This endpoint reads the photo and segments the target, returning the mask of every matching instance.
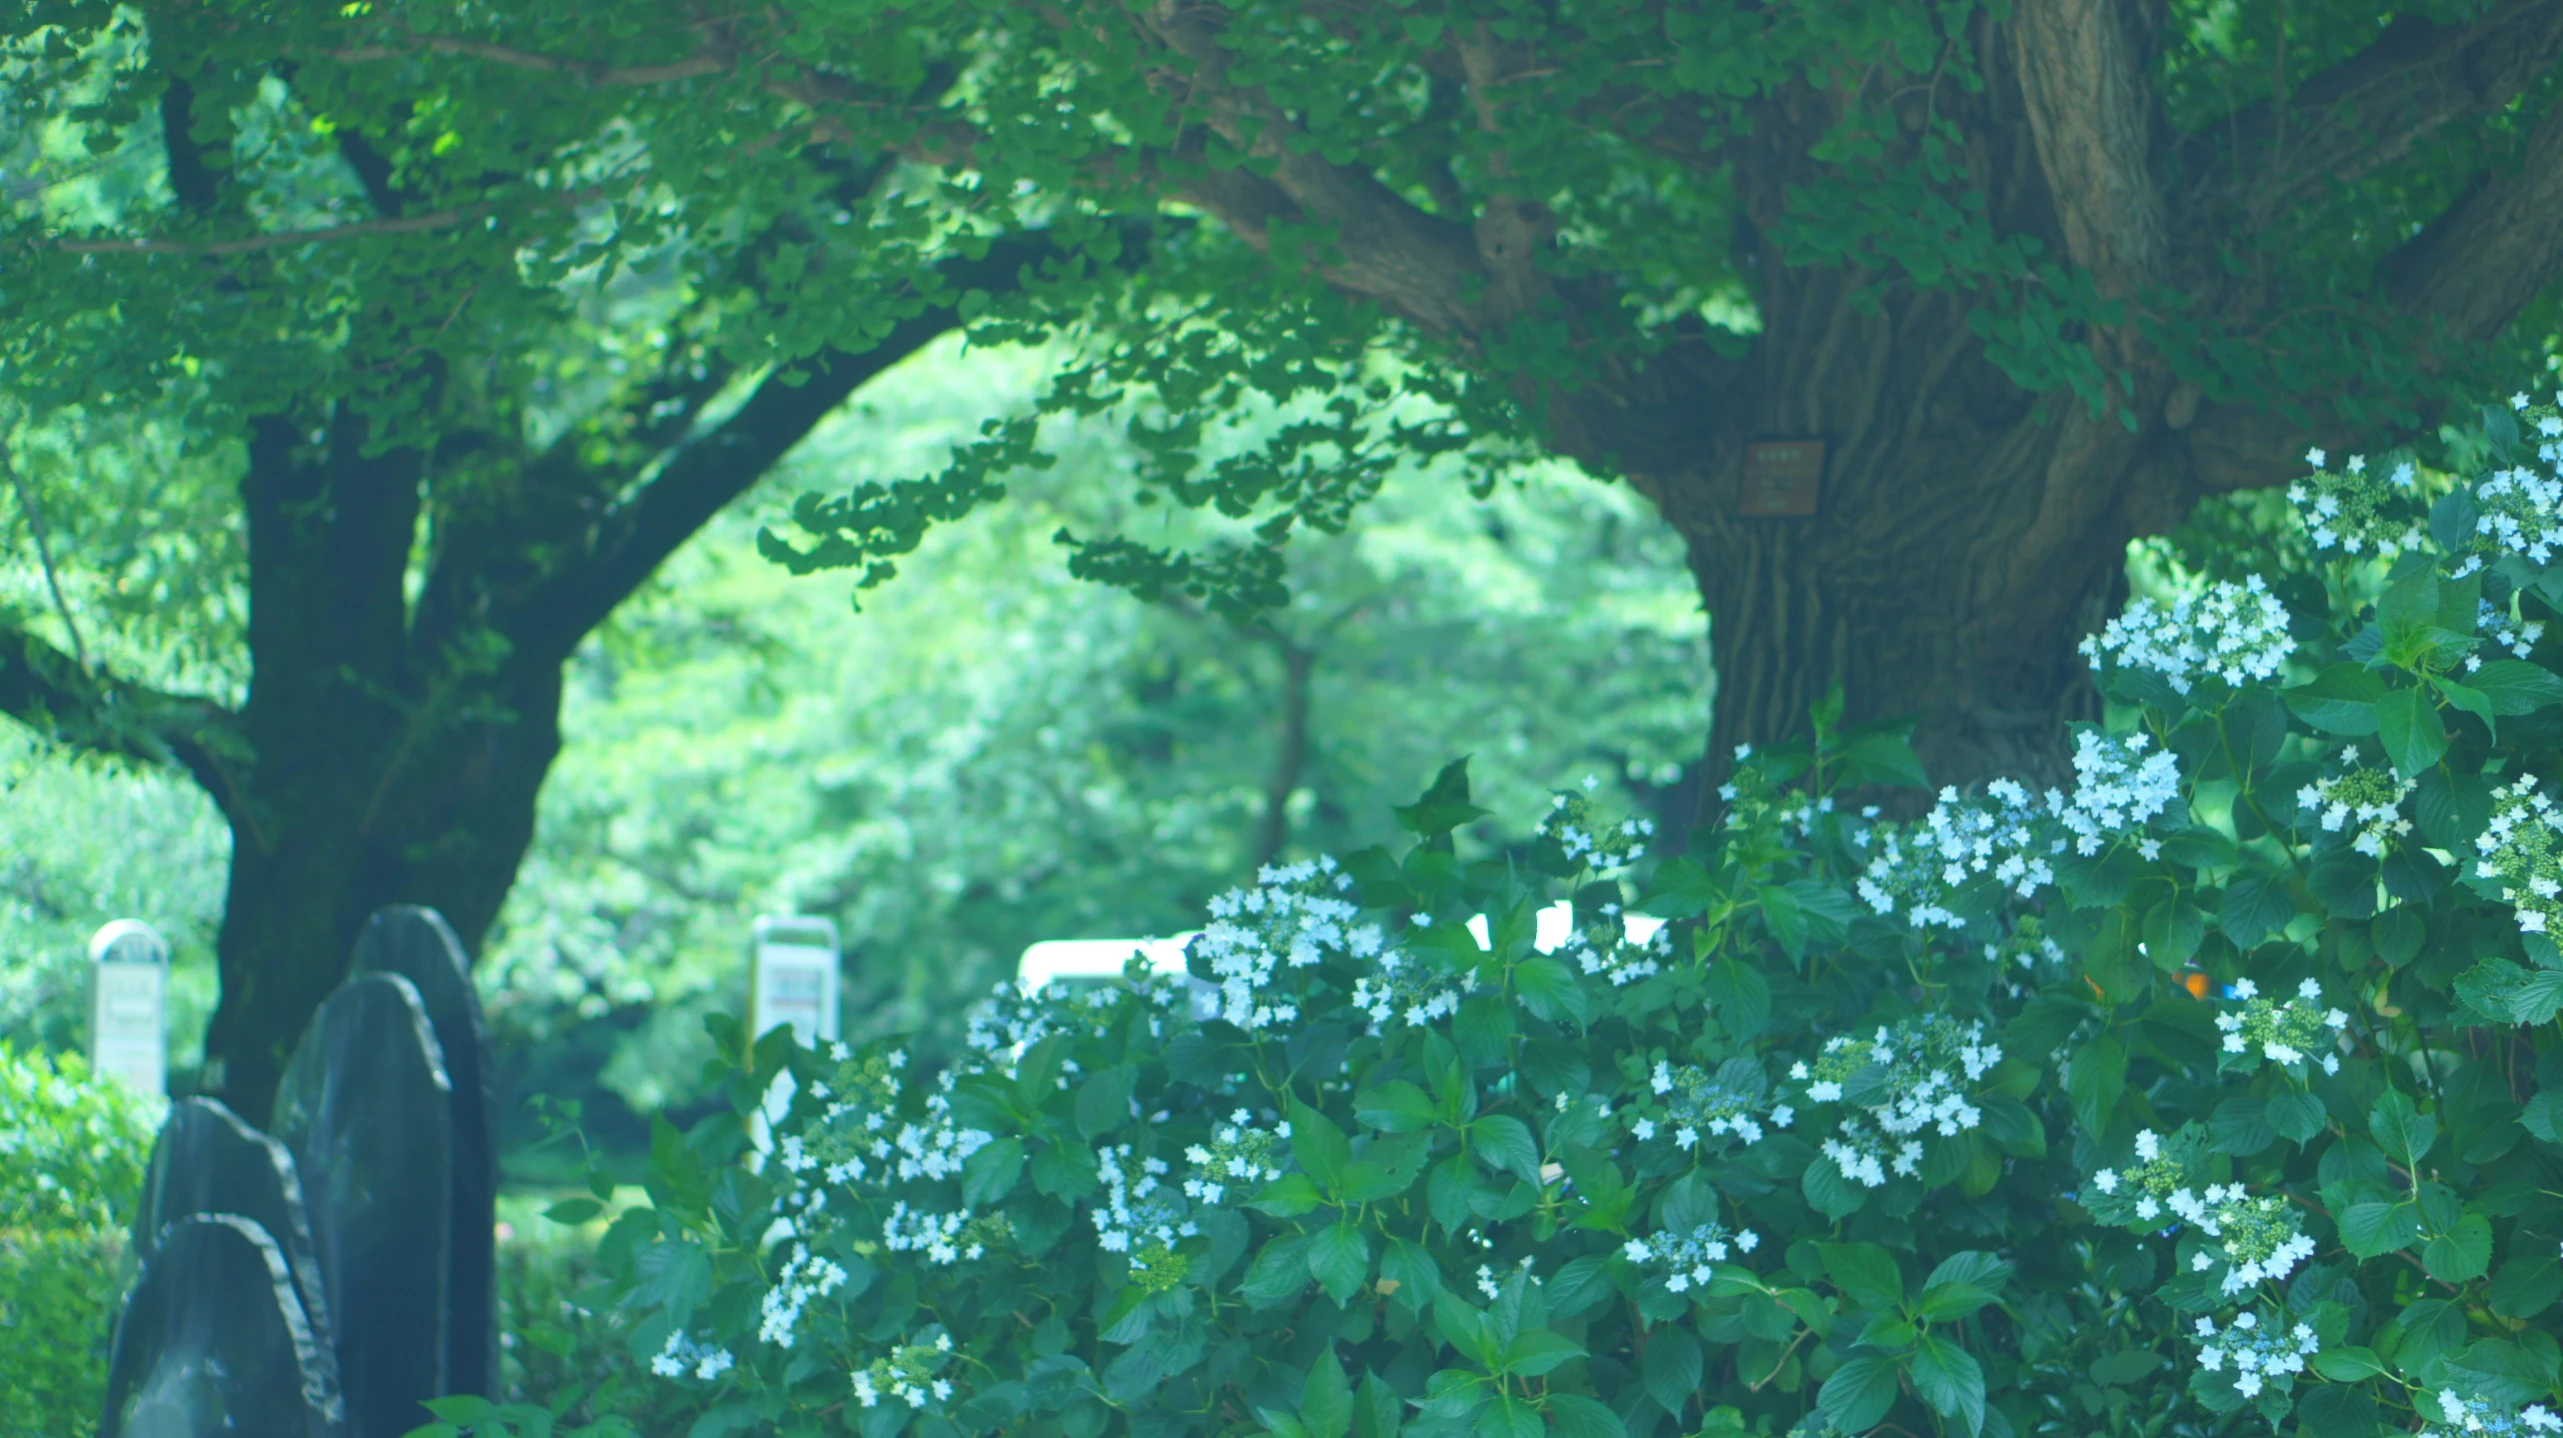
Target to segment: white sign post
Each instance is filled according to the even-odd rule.
[[[113,1076],[152,1097],[165,1097],[167,1081],[167,981],[170,949],[163,937],[146,922],[122,918],[102,926],[90,941],[88,953],[92,963],[90,1060],[93,1073]]]
[[[840,1028],[840,944],[834,922],[823,918],[761,917],[754,921],[752,936],[750,1042],[778,1026],[789,1026],[797,1043],[812,1047],[838,1039]],[[790,1073],[778,1074],[758,1114],[751,1117],[751,1132],[756,1147],[761,1153],[770,1147],[769,1126],[784,1116],[796,1087]]]

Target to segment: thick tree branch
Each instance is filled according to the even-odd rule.
[[[99,753],[185,769],[228,815],[234,814],[240,796],[230,766],[244,752],[234,712],[205,699],[161,692],[83,666],[48,642],[15,625],[0,625],[0,710],[52,741]]]
[[[2173,205],[2192,242],[2204,241],[2231,227],[2236,216],[2265,216],[2297,200],[2311,187],[2351,183],[2402,160],[2446,126],[2505,107],[2552,69],[2563,52],[2563,0],[2514,0],[2467,25],[2442,25],[2411,15],[2396,18],[2360,53],[2314,76],[2294,92],[2252,105],[2184,140],[2175,167],[2185,178]]]
[[[1498,304],[1493,315],[1477,288],[1498,277],[1489,274],[1471,227],[1420,210],[1360,167],[1337,164],[1292,141],[1300,132],[1284,111],[1256,90],[1227,82],[1230,53],[1219,41],[1220,25],[1212,7],[1158,0],[1144,18],[1151,36],[1186,63],[1183,71],[1164,80],[1171,99],[1204,117],[1229,143],[1274,165],[1268,184],[1308,218],[1331,226],[1338,260],[1325,268],[1329,283],[1400,313],[1432,332],[1470,338],[1500,321],[1510,306]],[[1241,187],[1229,176],[1194,197],[1214,212]]]
[[[2443,324],[2460,343],[2479,344],[2499,334],[2563,268],[2563,105],[2557,105],[2537,124],[2516,164],[2490,175],[2387,259],[2380,272],[2386,293],[2398,310]]]
[[[2093,275],[2105,294],[2133,295],[2161,281],[2166,267],[2167,243],[2164,207],[2149,153],[2157,105],[2135,29],[2140,20],[2122,0],[2022,0],[2011,18],[2017,65],[2035,146],[2074,260]]]
[[[871,347],[858,353],[831,348],[799,366],[803,382],[789,384],[780,373],[765,380],[739,410],[706,435],[678,449],[653,478],[595,525],[582,557],[563,565],[500,618],[500,627],[520,648],[562,659],[680,545],[753,484],[857,388],[956,326],[958,317],[950,307],[935,306],[901,322]],[[937,270],[955,294],[975,288],[997,294],[1020,287],[1022,270],[1054,252],[1045,235],[1019,235],[995,242],[982,260],[951,260]]]

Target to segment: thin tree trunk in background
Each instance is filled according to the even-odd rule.
[[[1288,843],[1290,827],[1288,802],[1301,786],[1309,757],[1310,683],[1316,656],[1314,650],[1297,644],[1274,632],[1269,636],[1284,666],[1275,763],[1267,784],[1262,818],[1254,859],[1258,868],[1276,861]]]

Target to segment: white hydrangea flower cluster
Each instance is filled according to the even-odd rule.
[[[994,1140],[986,1131],[961,1125],[952,1117],[950,1092],[956,1075],[949,1069],[940,1076],[938,1091],[927,1096],[925,1121],[903,1123],[889,1143],[896,1154],[895,1172],[902,1181],[946,1179],[959,1176],[968,1157]]]
[[[1455,1015],[1461,1000],[1474,984],[1473,976],[1444,974],[1427,961],[1394,949],[1379,954],[1376,972],[1357,979],[1351,997],[1352,1006],[1368,1015],[1376,1030],[1398,1026],[1424,1028]]]
[[[984,1256],[989,1243],[1002,1239],[1011,1229],[1004,1214],[975,1217],[968,1208],[942,1214],[912,1208],[903,1200],[895,1202],[883,1226],[882,1245],[890,1252],[919,1253],[935,1266],[949,1266],[962,1261],[975,1261]]]
[[[2086,857],[2098,854],[2110,838],[2140,828],[2180,798],[2176,758],[2166,749],[2147,754],[2152,739],[2142,731],[2114,737],[2089,728],[2077,733],[2073,763],[2078,781],[2070,802],[2057,807],[2057,820],[2073,835],[2076,852]]]
[[[699,1381],[712,1381],[734,1366],[734,1356],[725,1349],[697,1344],[683,1330],[671,1333],[662,1351],[651,1359],[651,1369],[657,1376],[674,1379],[684,1377],[690,1371]]]
[[[1386,939],[1378,925],[1358,923],[1358,906],[1340,896],[1354,885],[1330,857],[1261,869],[1257,888],[1230,890],[1210,902],[1211,921],[1190,951],[1206,962],[1219,988],[1217,1017],[1249,1031],[1291,1024],[1297,1019],[1297,1003],[1268,994],[1278,971],[1313,966],[1332,953],[1367,960],[1381,956]]]
[[[2185,1214],[2205,1236],[2218,1240],[2216,1254],[2203,1249],[2192,1254],[2191,1270],[2202,1273],[2215,1271],[2220,1255],[2226,1268],[2219,1290],[2230,1297],[2265,1281],[2280,1281],[2315,1253],[2315,1242],[2303,1233],[2294,1207],[2279,1196],[2247,1197],[2239,1184],[2208,1188],[2205,1203]]]
[[[1731,1232],[1715,1221],[1681,1232],[1667,1230],[1647,1239],[1631,1239],[1623,1246],[1623,1256],[1633,1263],[1661,1272],[1668,1290],[1679,1295],[1695,1288],[1706,1288],[1714,1277],[1713,1264],[1730,1261],[1733,1253],[1751,1253],[1760,1245],[1760,1235],[1749,1229]]]
[[[2036,914],[2022,914],[2013,919],[2011,930],[1998,941],[1989,941],[1984,947],[1984,957],[1990,962],[2000,965],[2007,961],[2021,969],[2034,970],[2040,962],[2061,963],[2067,956],[2062,944],[2045,931],[2043,920]]]
[[[2477,631],[2490,646],[2507,650],[2518,659],[2527,659],[2546,630],[2546,622],[2541,620],[2520,620],[2488,600],[2479,600]],[[2484,662],[2480,652],[2466,657],[2465,670],[2469,673],[2479,670]]]
[[[2478,876],[2503,883],[2502,899],[2514,906],[2520,931],[2535,934],[2563,934],[2554,924],[2563,914],[2563,832],[2563,813],[2558,813],[2549,794],[2539,791],[2535,775],[2525,774],[2493,791],[2493,808],[2489,824],[2476,841],[2479,858]]]
[[[1099,1247],[1108,1252],[1127,1254],[1152,1243],[1169,1249],[1178,1240],[1198,1233],[1198,1225],[1187,1218],[1180,1207],[1159,1194],[1166,1191],[1160,1181],[1171,1169],[1162,1159],[1137,1157],[1126,1143],[1105,1150],[1098,1154],[1102,1199],[1091,1215],[1099,1234]]]
[[[888,1355],[853,1373],[851,1383],[853,1395],[860,1408],[876,1407],[886,1398],[905,1403],[917,1411],[949,1401],[955,1393],[954,1385],[940,1375],[952,1355],[953,1345],[949,1333],[937,1327],[914,1343],[894,1347]]]
[[[2476,531],[2465,548],[2466,560],[2452,573],[2461,578],[2506,555],[2517,555],[2543,567],[2563,544],[2563,479],[2542,476],[2522,465],[2497,471],[2475,487],[2474,498],[2478,513]],[[2538,455],[2549,465],[2563,464],[2563,447],[2556,442],[2563,433],[2563,418],[2545,407],[2531,407],[2524,394],[2512,396],[2512,407],[2530,422],[2538,437]]]
[[[1241,1108],[1213,1131],[1211,1144],[1188,1146],[1185,1156],[1195,1167],[1182,1186],[1187,1196],[1205,1205],[1218,1206],[1234,1191],[1246,1191],[1255,1185],[1275,1181],[1283,1177],[1291,1126],[1285,1119],[1268,1129],[1256,1126],[1249,1111]]]
[[[2348,554],[2389,553],[2421,543],[2426,530],[2411,519],[2395,520],[2386,513],[2395,501],[2417,495],[2416,468],[2409,460],[2396,465],[2389,482],[2369,474],[2365,456],[2350,456],[2340,474],[2325,470],[2326,453],[2317,447],[2304,456],[2314,473],[2290,486],[2287,495],[2317,552],[2338,548]]]
[[[1655,832],[1652,821],[1642,818],[1628,818],[1612,821],[1602,815],[1588,796],[1598,781],[1589,778],[1584,781],[1585,793],[1561,792],[1555,795],[1536,832],[1539,840],[1556,844],[1566,862],[1596,871],[1614,870],[1633,862],[1646,852],[1645,840]]]
[[[2353,745],[2342,750],[2341,761],[2350,767],[2345,774],[2304,785],[2296,794],[2300,811],[2315,820],[2325,832],[2341,833],[2353,818],[2359,825],[2352,849],[2380,860],[2392,839],[2412,833],[2413,824],[2401,815],[2399,805],[2419,788],[2416,781],[2399,779],[2389,768],[2361,766],[2361,749]]]
[[[2198,1141],[2195,1129],[2186,1127],[2170,1143],[2150,1128],[2139,1132],[2134,1139],[2135,1162],[2125,1172],[2104,1168],[2093,1175],[2089,1191],[2082,1196],[2082,1205],[2101,1221],[2150,1231],[2162,1226],[2167,1211],[2194,1225],[2205,1222],[2210,1205],[2225,1201],[2225,1190],[2209,1185],[2203,1195],[2189,1186],[2190,1159],[2195,1156]],[[2236,1186],[2232,1195],[2239,1199],[2242,1191]]]
[[[1982,1111],[1970,1098],[1968,1086],[1982,1081],[2002,1059],[2002,1049],[1986,1037],[1981,1021],[1962,1025],[1946,1016],[1932,1015],[1879,1028],[1869,1040],[1838,1036],[1828,1041],[1812,1067],[1802,1062],[1792,1066],[1790,1077],[1804,1083],[1808,1103],[1841,1104],[1852,1082],[1884,1101],[1857,1103],[1858,1112],[1840,1118],[1835,1137],[1820,1145],[1845,1178],[1874,1189],[1893,1176],[1915,1176],[1924,1156],[1923,1136],[1933,1133],[1950,1138],[1981,1125]]]
[[[1955,788],[1943,788],[1934,809],[1918,824],[1904,828],[1880,826],[1877,852],[1855,887],[1860,896],[1880,915],[1895,914],[1900,904],[1909,922],[1918,927],[1963,928],[1963,921],[1947,903],[1966,884],[1989,877],[2025,899],[2055,881],[2050,856],[2061,853],[2067,841],[2053,834],[2047,821],[2064,803],[2061,795],[2051,791],[2044,806],[2024,787],[2010,779],[1996,779],[1981,796],[1962,797]]]
[[[1662,971],[1662,961],[1671,954],[1670,925],[1657,927],[1643,944],[1628,941],[1623,928],[1618,934],[1604,932],[1599,943],[1584,929],[1571,930],[1556,952],[1587,976],[1605,977],[1613,986],[1624,986],[1656,975]]]
[[[833,1261],[811,1254],[805,1245],[795,1244],[791,1255],[763,1300],[760,1340],[786,1348],[794,1346],[798,1322],[808,1302],[831,1293],[848,1281],[845,1271]]]
[[[2233,1372],[2236,1390],[2246,1398],[2258,1397],[2269,1378],[2302,1374],[2307,1360],[2319,1350],[2316,1335],[2311,1326],[2301,1321],[2285,1329],[2278,1318],[2264,1321],[2258,1313],[2244,1310],[2220,1333],[2210,1317],[2198,1318],[2193,1332],[2204,1342],[2198,1359],[2200,1369],[2212,1373]]]
[[[2444,1429],[2434,1426],[2423,1429],[2415,1438],[2525,1438],[2529,1435],[2563,1433],[2563,1418],[2541,1403],[2514,1409],[2479,1398],[2468,1398],[2451,1389],[2445,1389],[2421,1402],[2421,1408],[2448,1426]]]
[[[2320,1065],[2327,1075],[2340,1071],[2336,1048],[2347,1023],[2347,1014],[2338,1008],[2321,1008],[2321,984],[2309,977],[2300,983],[2296,997],[2280,1003],[2260,996],[2256,982],[2244,977],[2232,987],[2245,1004],[2239,1012],[2231,1010],[2218,1014],[2214,1022],[2223,1035],[2222,1048],[2226,1054],[2260,1053],[2267,1060],[2291,1067],[2308,1063],[2314,1054],[2321,1051]]]
[[[1651,1075],[1651,1092],[1663,1100],[1655,1115],[1632,1112],[1630,1131],[1642,1142],[1662,1135],[1686,1153],[1706,1139],[1733,1138],[1748,1146],[1759,1143],[1766,1136],[1765,1119],[1772,1128],[1788,1129],[1794,1121],[1795,1109],[1786,1103],[1765,1109],[1767,1086],[1749,1060],[1729,1064],[1714,1075],[1696,1066],[1658,1061]]]
[[[906,1051],[895,1049],[854,1061],[846,1045],[833,1044],[834,1072],[813,1095],[828,1101],[825,1109],[803,1132],[780,1135],[777,1148],[783,1168],[798,1177],[814,1166],[823,1167],[826,1180],[842,1185],[874,1176],[878,1163],[884,1172],[895,1150],[887,1129],[903,1093],[901,1074],[907,1065]]]
[[[2239,584],[2218,581],[2196,594],[2182,596],[2167,607],[2140,596],[2098,634],[2084,638],[2078,651],[2097,666],[2103,662],[2149,670],[2161,676],[2175,692],[2186,695],[2197,681],[2213,675],[2232,685],[2271,678],[2296,646],[2288,633],[2289,615],[2257,574]]]

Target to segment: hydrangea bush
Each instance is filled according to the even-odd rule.
[[[2259,579],[2131,606],[2085,646],[2113,720],[2074,737],[2071,789],[1993,782],[1896,823],[1861,801],[1920,772],[1895,731],[1844,729],[1822,711],[1809,746],[1742,755],[1718,826],[1680,857],[1642,859],[1645,829],[1565,792],[1523,854],[1468,862],[1452,834],[1477,816],[1458,765],[1399,815],[1407,845],[1273,868],[1214,903],[1185,977],[995,998],[973,1024],[969,1061],[924,1073],[894,1045],[808,1053],[771,1035],[730,1081],[742,1114],[785,1066],[799,1093],[761,1167],[745,1163],[741,1124],[659,1136],[648,1207],[624,1214],[606,1240],[643,1348],[700,1397],[703,1432],[1093,1435],[2143,1434],[2555,1432],[2563,1265],[2563,961],[2552,923],[2563,903],[2563,709],[2540,627],[2563,603],[2556,414],[2522,401],[2492,425],[2499,468],[2464,485],[2388,463],[2314,472],[2295,492],[2329,607],[2290,612]],[[1537,911],[1562,898],[1573,923],[1542,941]]]

